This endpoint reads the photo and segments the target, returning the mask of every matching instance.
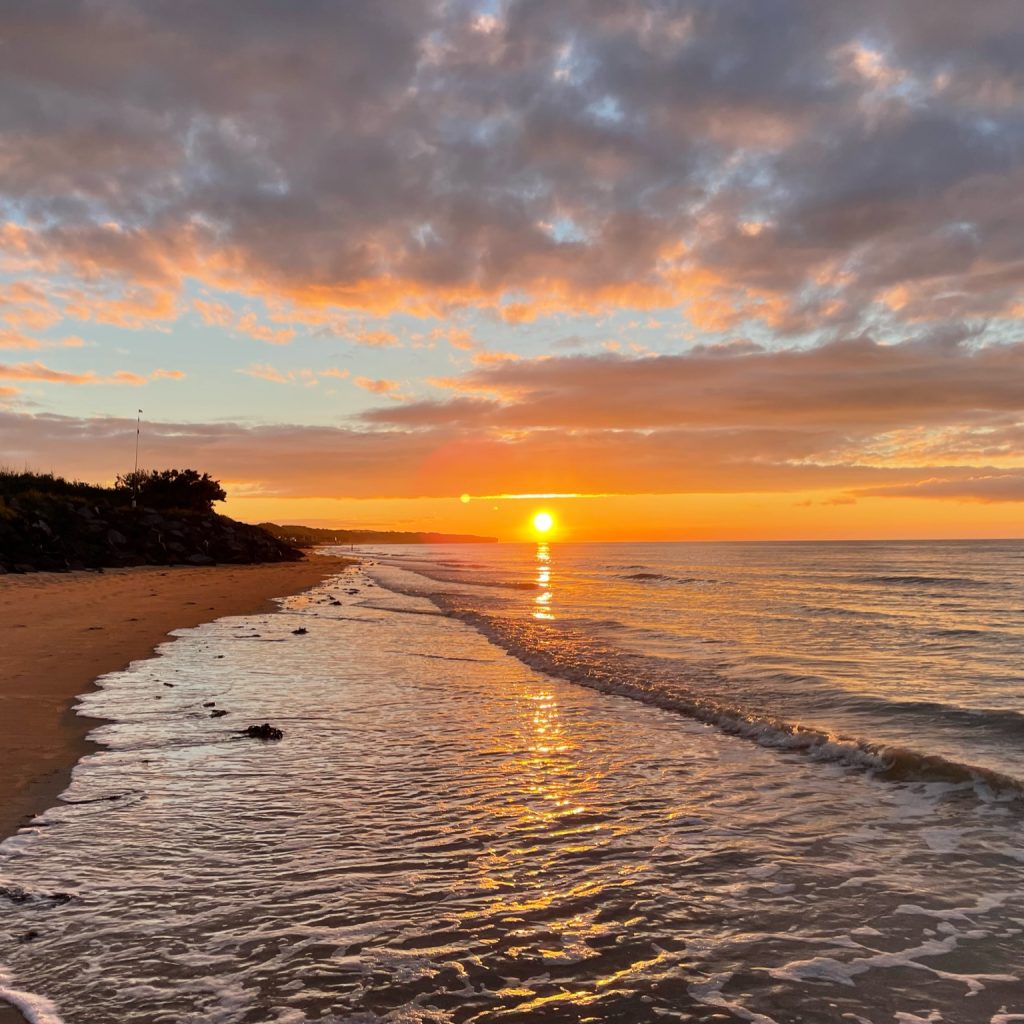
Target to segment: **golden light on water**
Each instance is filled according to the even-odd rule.
[[[545,511],[540,511],[535,514],[532,521],[533,527],[536,532],[540,534],[548,534],[554,525],[554,520],[552,515]]]
[[[537,545],[537,571],[536,582],[541,591],[534,599],[533,619],[541,620],[555,620],[551,605],[553,598],[549,544],[545,541],[539,541]]]

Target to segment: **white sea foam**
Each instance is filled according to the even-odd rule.
[[[30,1024],[64,1024],[53,1001],[45,997],[25,990],[17,986],[17,980],[8,972],[0,968],[0,1001],[16,1007]]]

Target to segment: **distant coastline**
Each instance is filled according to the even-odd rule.
[[[408,532],[317,528],[294,524],[282,525],[266,522],[258,524],[259,528],[284,543],[302,548],[325,544],[353,545],[359,544],[436,544],[497,543],[499,538],[464,534],[450,534],[431,532]]]

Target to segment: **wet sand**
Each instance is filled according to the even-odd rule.
[[[100,675],[124,668],[133,660],[147,657],[173,630],[194,626],[223,616],[248,614],[271,608],[273,598],[301,592],[350,563],[346,560],[312,554],[301,562],[201,568],[185,567],[143,567],[63,574],[40,573],[0,576],[0,722],[4,723],[0,751],[0,841],[54,802],[67,784],[75,761],[94,747],[85,737],[95,723],[73,713],[74,698],[87,690]]]

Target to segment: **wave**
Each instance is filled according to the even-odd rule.
[[[805,604],[798,606],[799,610],[812,615],[820,615],[847,618],[865,619],[874,621],[895,618],[892,614],[873,610],[857,609],[838,606]]]
[[[686,680],[684,668],[670,681],[653,678],[650,674],[629,665],[630,656],[603,649],[593,638],[572,638],[563,633],[518,621],[456,606],[449,595],[436,594],[431,597],[445,615],[470,624],[509,653],[533,669],[605,693],[621,696],[677,713],[765,747],[799,753],[815,761],[837,763],[868,772],[881,779],[904,782],[936,782],[972,787],[980,799],[1024,799],[1024,781],[1008,774],[901,746],[830,733],[821,729],[750,711],[720,696],[696,690],[705,679]]]
[[[930,724],[940,721],[965,729],[984,729],[1005,734],[1018,740],[1024,733],[1024,714],[1008,708],[982,707],[969,707],[937,701],[925,700],[911,700],[897,701],[865,695],[851,695],[843,692],[841,708],[846,711],[861,711],[880,716],[897,716],[911,718],[916,715],[926,720]],[[828,702],[818,702],[821,707],[828,706]]]
[[[684,576],[675,576],[651,572],[639,572],[619,577],[617,578],[638,582],[668,582],[678,584],[713,584],[720,581],[707,578]]]
[[[980,580],[969,577],[956,577],[913,575],[866,575],[850,577],[849,582],[880,585],[890,585],[935,588],[988,587],[994,584],[989,581]]]

